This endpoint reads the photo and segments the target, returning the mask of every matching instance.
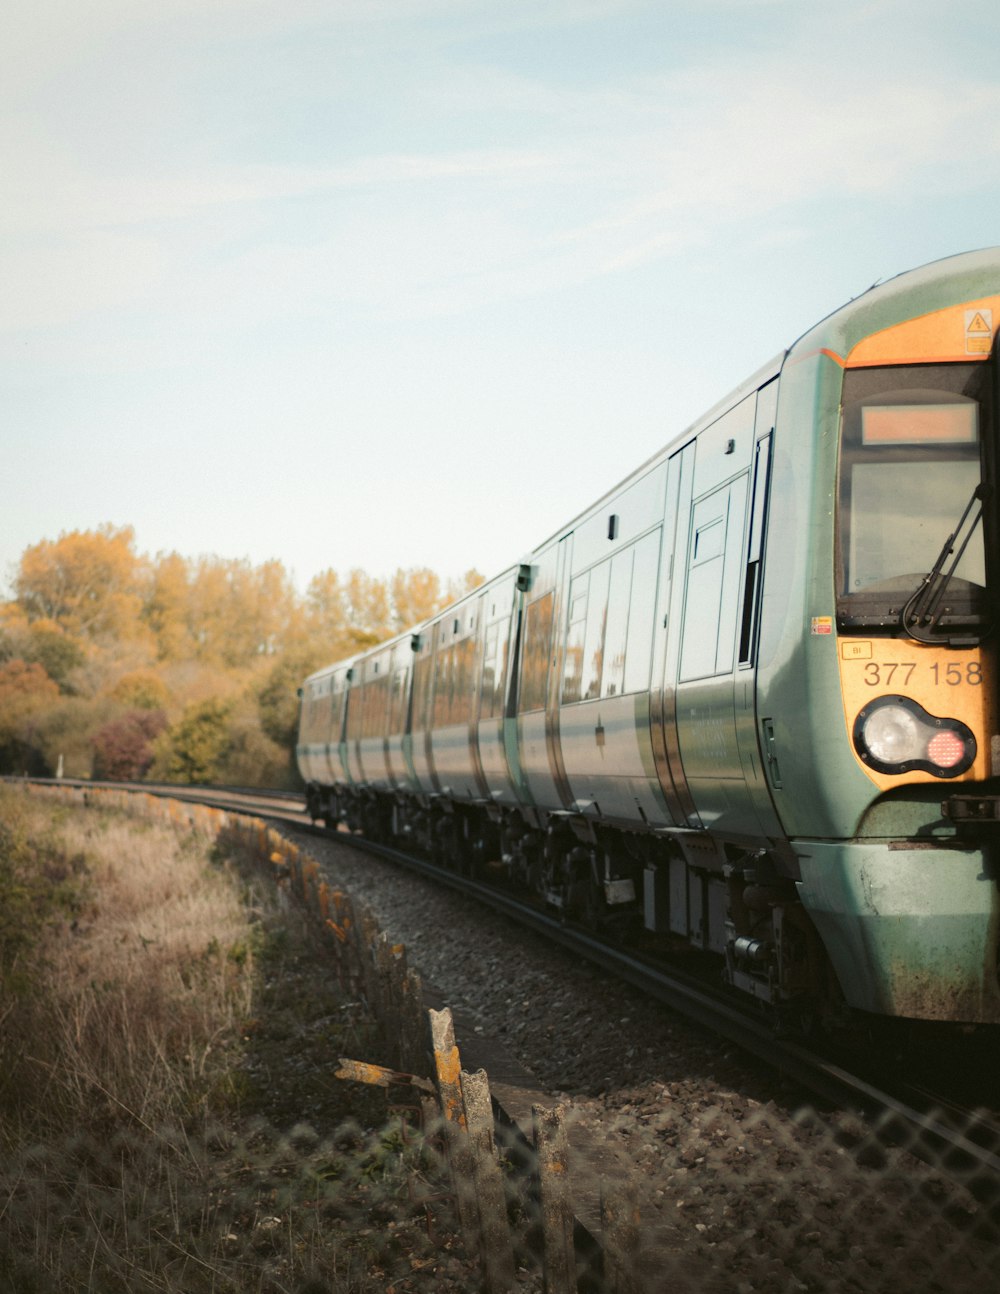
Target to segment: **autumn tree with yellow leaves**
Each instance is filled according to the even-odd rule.
[[[399,569],[387,580],[359,570],[320,572],[300,595],[281,563],[162,553],[152,557],[137,552],[133,528],[106,524],[91,531],[72,531],[25,549],[13,579],[13,598],[0,604],[0,773],[56,773],[61,767],[66,776],[159,777],[280,786],[296,783],[292,755],[298,706],[296,692],[304,676],[324,663],[374,644],[422,620],[483,581],[475,570],[444,588],[430,569]]]

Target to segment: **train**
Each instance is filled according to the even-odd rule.
[[[970,1032],[1000,1023],[998,853],[1000,802],[997,649],[1000,556],[996,483],[1000,397],[1000,247],[951,256],[872,287],[821,321],[585,510],[502,572],[422,624],[314,673],[303,682],[296,756],[312,818],[433,856],[455,870],[524,891],[570,922],[639,939],[647,950],[710,955],[731,990],[801,1027],[847,1019],[957,1022]]]

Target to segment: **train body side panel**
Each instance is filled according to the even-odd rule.
[[[474,739],[476,717],[479,710],[483,653],[483,592],[478,591],[450,608],[435,620],[433,628],[433,692],[425,741],[428,761],[433,769],[438,792],[459,801],[479,800],[483,795],[482,779]]]
[[[522,781],[522,794],[529,803],[549,812],[566,808],[566,790],[558,781],[558,765],[554,754],[551,715],[551,698],[556,685],[554,663],[559,641],[559,596],[558,577],[563,561],[564,542],[549,544],[532,555],[530,588],[526,591],[520,635],[518,669],[512,699],[516,713],[513,730],[516,737],[516,758]]]
[[[662,562],[667,463],[661,460],[607,496],[562,543],[567,553],[560,575],[559,651],[553,653],[552,710],[565,797],[571,810],[637,827],[668,825],[672,820],[656,775],[650,719],[650,673],[665,631],[658,613],[660,580],[667,568]]]
[[[560,734],[567,779],[573,799],[573,810],[592,817],[645,826],[667,826],[670,818],[657,785],[651,750],[648,691],[563,707],[560,722]]]
[[[409,756],[409,724],[413,653],[411,635],[407,634],[396,641],[393,647],[390,664],[390,690],[388,734],[386,752],[389,780],[394,789],[414,790],[414,781]]]
[[[481,786],[471,751],[469,727],[467,723],[434,729],[432,735],[433,760],[441,793],[458,800],[474,800],[482,798]]]
[[[421,629],[412,667],[409,756],[418,792],[425,796],[436,793],[438,788],[431,756],[429,728],[433,711],[434,663],[434,640],[437,626],[429,624]]]

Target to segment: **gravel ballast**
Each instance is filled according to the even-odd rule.
[[[639,1207],[641,1245],[636,1261],[642,1289],[730,1290],[742,1294],[791,1290],[844,1291],[981,1291],[991,1285],[997,1257],[995,1240],[977,1234],[982,1220],[971,1196],[903,1150],[878,1146],[863,1123],[849,1112],[811,1109],[802,1093],[778,1074],[676,1014],[476,902],[342,842],[289,833],[320,864],[326,878],[371,910],[382,930],[406,946],[408,962],[469,1029],[494,1037],[533,1075],[580,1139],[597,1145],[604,1177],[627,1181]]]

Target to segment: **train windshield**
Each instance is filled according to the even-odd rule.
[[[944,586],[936,611],[939,627],[980,624],[985,617],[985,543],[977,490],[982,482],[985,364],[940,365],[850,370],[845,375],[838,509],[838,621],[843,626],[899,626],[904,610],[932,571]]]

